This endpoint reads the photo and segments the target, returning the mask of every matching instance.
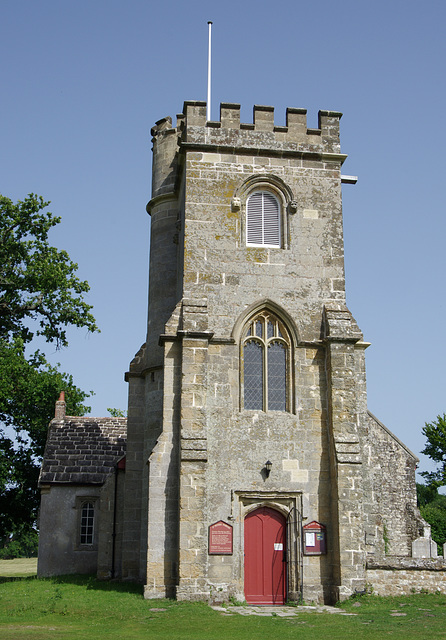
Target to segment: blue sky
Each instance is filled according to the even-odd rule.
[[[274,105],[276,124],[284,124],[286,106],[308,108],[308,126],[316,127],[318,109],[341,110],[341,150],[349,155],[342,172],[360,177],[356,186],[343,186],[347,302],[371,347],[366,351],[369,409],[418,455],[424,444],[421,427],[446,410],[444,316],[445,237],[444,154],[446,131],[440,109],[445,102],[445,41],[446,3],[438,1],[387,0],[304,3],[285,1],[170,2],[99,0],[0,0],[2,95],[0,106],[0,192],[16,201],[32,191],[51,201],[51,211],[63,219],[50,238],[54,245],[66,249],[79,266],[79,276],[91,283],[89,298],[102,332],[91,336],[80,330],[70,331],[70,348],[56,353],[50,346],[46,354],[73,375],[79,387],[97,392],[91,400],[93,415],[107,415],[106,407],[126,408],[128,390],[122,376],[146,335],[149,220],[144,208],[150,197],[151,161],[150,129],[157,119],[180,112],[185,99],[206,99],[207,59],[207,20],[213,20],[212,118],[218,119],[220,101],[242,103],[242,121],[251,122],[253,104]],[[427,458],[422,457],[421,468],[428,468]]]

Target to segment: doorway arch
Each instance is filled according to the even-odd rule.
[[[286,518],[278,511],[270,507],[262,506],[248,513],[244,521],[244,549],[245,553],[244,566],[244,584],[246,601],[251,604],[283,604],[286,599]]]

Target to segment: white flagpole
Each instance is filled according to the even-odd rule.
[[[207,95],[207,121],[211,121],[211,31],[212,21],[208,21],[208,72]]]

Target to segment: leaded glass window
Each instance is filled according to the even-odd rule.
[[[253,318],[246,326],[242,345],[243,375],[243,408],[249,410],[272,411],[290,411],[290,357],[291,343],[287,329],[282,322],[276,316],[269,312],[262,312]]]
[[[244,355],[244,404],[246,409],[263,410],[263,346],[259,341],[250,340],[245,344]]]
[[[284,344],[280,342],[272,342],[267,346],[268,366],[268,409],[273,410],[286,411],[286,348]]]
[[[94,538],[94,504],[91,502],[86,502],[82,504],[81,511],[80,534],[80,544],[90,545],[93,544]]]

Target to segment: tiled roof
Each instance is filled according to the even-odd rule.
[[[108,418],[78,417],[67,416],[62,419],[54,419],[50,424],[46,446],[39,480],[39,484],[55,483],[102,484],[108,474],[112,473],[117,462],[125,455],[126,443],[127,418]]]

